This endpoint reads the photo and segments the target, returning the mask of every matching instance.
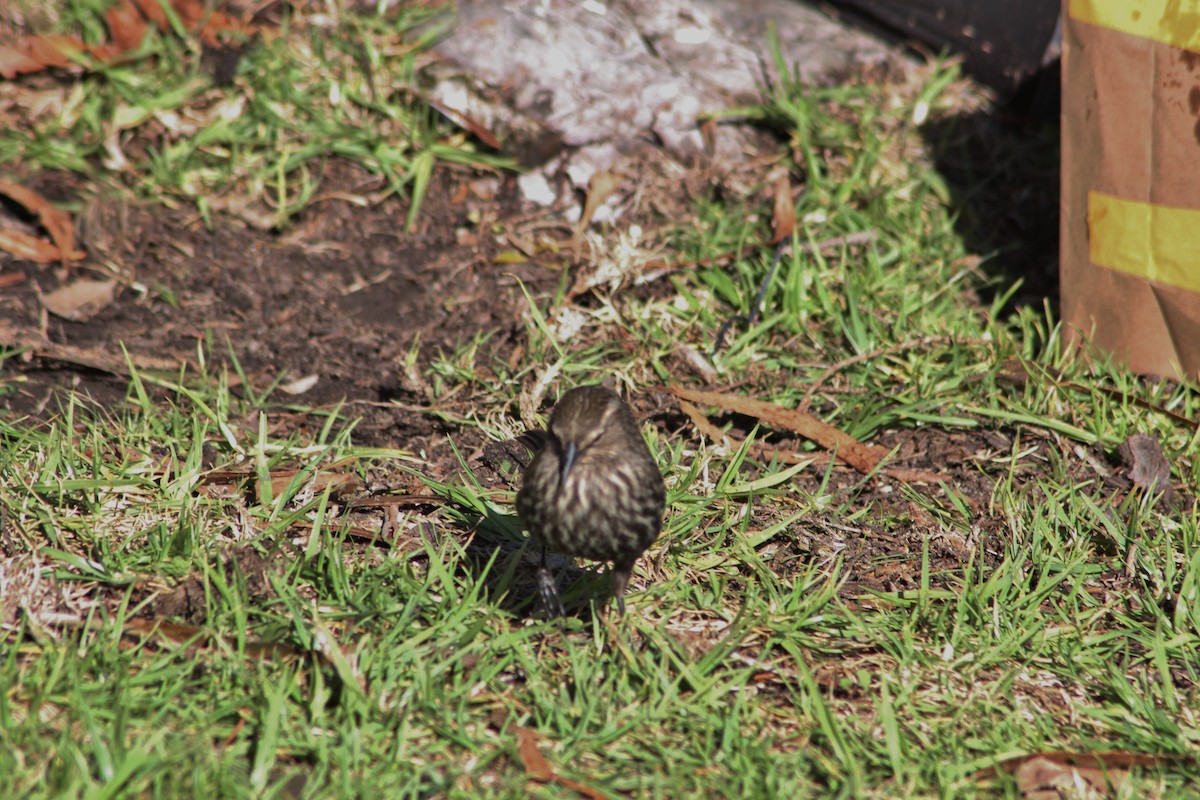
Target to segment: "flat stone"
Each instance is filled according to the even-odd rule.
[[[650,146],[686,165],[705,159],[734,164],[747,155],[746,132],[738,126],[711,126],[706,144],[697,120],[704,114],[761,100],[767,79],[776,80],[767,38],[773,25],[785,59],[806,83],[827,84],[871,66],[897,59],[896,51],[865,33],[846,26],[794,0],[627,0],[618,4],[589,0],[460,0],[457,29],[434,49],[441,62],[432,98],[444,108],[465,116],[499,136],[506,152],[516,155],[527,167],[542,167],[567,176],[577,189],[584,187],[595,172],[619,170]]]

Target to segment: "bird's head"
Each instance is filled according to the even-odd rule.
[[[592,385],[574,388],[563,395],[553,412],[549,424],[549,431],[560,450],[560,482],[565,482],[569,473],[578,465],[602,456],[619,445],[621,426],[629,412],[618,395],[603,386]]]

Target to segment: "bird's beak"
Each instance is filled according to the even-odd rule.
[[[578,453],[578,448],[574,442],[566,442],[563,447],[563,451],[560,472],[560,487],[564,485],[567,479],[569,473],[577,459]]]

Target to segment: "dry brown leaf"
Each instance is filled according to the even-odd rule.
[[[861,443],[853,437],[807,413],[785,408],[763,401],[715,392],[692,390],[677,386],[672,386],[668,389],[677,397],[697,403],[715,406],[759,419],[767,424],[793,431],[816,443],[825,449],[835,453],[838,458],[862,473],[868,473],[876,469],[890,451],[874,446]]]
[[[160,619],[148,619],[136,618],[127,620],[123,627],[123,634],[128,635],[136,635],[143,638],[154,636],[175,645],[192,644],[206,644],[209,640],[209,634],[204,630],[195,626],[175,623]]]
[[[710,117],[701,121],[698,127],[704,144],[705,153],[712,154],[715,149],[716,132],[718,127],[718,123],[716,117]]]
[[[41,225],[48,233],[58,251],[55,257],[65,263],[69,260],[80,260],[85,254],[75,250],[74,229],[73,220],[69,214],[57,208],[35,191],[26,187],[6,182],[0,181],[0,193],[20,204],[29,212],[37,217]]]
[[[1118,448],[1118,453],[1132,483],[1148,495],[1161,495],[1164,502],[1169,506],[1174,503],[1174,489],[1171,484],[1170,475],[1170,464],[1157,440],[1153,437],[1146,434],[1134,434],[1126,439]]]
[[[714,406],[756,418],[768,424],[790,430],[816,443],[858,471],[867,474],[877,469],[890,452],[883,448],[859,442],[853,437],[805,412],[781,407],[767,402],[718,393],[686,389],[677,385],[668,389],[680,399]],[[883,471],[886,475],[905,482],[947,482],[948,476],[932,471],[902,468],[888,468]],[[804,457],[786,454],[776,448],[768,449],[761,445],[758,452],[775,453],[790,463],[811,460],[811,456]],[[693,417],[693,421],[703,432],[708,430]],[[700,412],[693,408],[689,415]]]
[[[1023,762],[1013,773],[1023,797],[1033,800],[1058,800],[1064,796],[1104,798],[1110,796],[1110,791],[1115,790],[1127,777],[1127,773],[1122,770],[1105,771],[1095,767],[1083,767],[1041,756],[1035,756]]]
[[[777,244],[792,236],[796,226],[796,212],[792,194],[792,188],[790,178],[785,170],[777,178],[774,191],[773,226],[773,233],[772,244]]]
[[[573,232],[574,238],[577,242],[587,229],[596,213],[603,204],[620,186],[623,177],[618,174],[609,172],[596,172],[589,181],[587,198],[580,218]]]
[[[258,497],[266,497],[269,489],[270,497],[277,497],[287,491],[302,472],[296,469],[278,469],[270,471],[268,483],[260,482],[258,473],[245,470],[212,470],[200,476],[200,490],[209,496],[224,496],[233,491],[233,487],[243,484],[252,484]],[[361,480],[354,474],[329,470],[322,470],[308,475],[303,480],[304,490],[316,493],[328,492],[335,501],[347,501],[364,488]],[[395,502],[368,503],[363,500],[353,502],[352,507],[399,505],[434,505],[439,503],[439,498],[423,498],[418,501],[404,502],[405,498],[394,498]],[[355,536],[364,535],[372,539],[378,538],[377,533],[371,531],[343,529]],[[312,522],[302,520],[292,526],[310,530]]]
[[[248,34],[254,32],[253,26],[246,25],[230,14],[209,8],[203,0],[170,0],[170,5],[177,15],[185,28],[197,34],[204,43],[214,45],[218,43],[217,34],[226,31],[240,31]],[[137,7],[146,19],[161,29],[169,30],[169,23],[167,17],[158,0],[135,0]]]
[[[168,29],[169,21],[158,0],[134,0],[134,4],[142,16],[150,23],[161,29]],[[189,21],[182,12],[186,4],[171,1],[171,5],[185,27],[190,27]]]
[[[170,23],[158,0],[127,0],[105,14],[111,42],[88,46],[75,36],[32,36],[24,38],[14,45],[0,46],[0,77],[11,79],[19,75],[72,65],[71,53],[85,53],[102,62],[112,62],[136,49],[143,39],[151,24],[163,30],[170,30]],[[256,28],[225,12],[209,9],[203,0],[170,0],[170,5],[185,27],[210,46],[219,44],[219,34],[226,31],[236,31],[249,35],[255,32]]]
[[[1023,797],[1039,800],[1058,800],[1062,797],[1113,797],[1128,780],[1130,770],[1135,767],[1151,767],[1162,768],[1185,765],[1191,762],[1190,758],[1182,756],[1148,754],[1123,751],[1100,751],[1089,753],[1065,752],[1042,752],[1007,759],[977,773],[976,780],[988,779],[1000,773],[1008,773],[1015,777]]]
[[[123,53],[133,50],[139,46],[150,28],[144,16],[130,0],[114,6],[104,15],[114,50]]]
[[[711,440],[719,444],[728,446],[729,438],[699,411],[696,406],[685,400],[680,400],[680,409],[689,418],[699,431]]]
[[[51,263],[60,260],[61,253],[58,247],[49,242],[19,231],[5,230],[0,230],[0,249],[24,260],[36,263]]]
[[[311,477],[308,483],[311,490],[318,493],[323,492],[328,488],[334,498],[341,498],[348,494],[361,490],[362,486],[361,482],[354,474],[327,472],[321,471]],[[271,480],[273,496],[277,496],[285,492],[298,473],[298,470],[279,470],[271,472]]]
[[[594,800],[604,800],[605,795],[594,788],[570,779],[558,775],[538,747],[540,736],[536,731],[519,725],[513,726],[517,736],[518,752],[525,772],[531,779],[544,783],[554,783],[575,791]]]
[[[78,38],[66,36],[30,36],[19,41],[14,45],[0,46],[0,77],[11,79],[19,75],[42,71],[49,68],[65,67],[72,63],[69,53],[83,52],[85,46]]]
[[[14,328],[0,321],[0,346],[27,349],[36,357],[66,362],[117,375],[129,376],[131,364],[137,370],[176,373],[182,362],[178,359],[166,358],[134,353],[112,353],[96,348],[86,348],[50,342],[33,332],[20,328]]]
[[[543,782],[550,782],[554,780],[555,774],[550,764],[541,753],[537,745],[540,737],[536,732],[520,725],[514,726],[517,737],[519,755],[525,772],[530,778]]]
[[[87,321],[113,301],[116,292],[117,282],[111,279],[101,281],[86,279],[80,279],[57,289],[42,298],[42,304],[49,311],[59,317],[73,321]]]
[[[929,483],[948,482],[950,477],[944,474],[927,470],[903,468],[888,468],[884,470],[887,475],[898,480],[910,483],[917,483],[924,482]]]

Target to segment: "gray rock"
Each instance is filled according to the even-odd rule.
[[[735,126],[715,126],[709,151],[696,121],[700,115],[760,99],[767,74],[773,70],[767,44],[769,26],[774,24],[786,61],[797,66],[802,80],[818,85],[896,57],[893,50],[864,33],[849,28],[793,0],[626,0],[614,4],[591,0],[460,0],[458,28],[435,49],[442,62],[432,97],[444,108],[466,115],[498,135],[507,150],[529,167],[541,166],[549,174],[563,169],[578,189],[597,171],[620,171],[648,148],[658,148],[685,165],[705,159],[734,164],[746,154],[745,131]]]

